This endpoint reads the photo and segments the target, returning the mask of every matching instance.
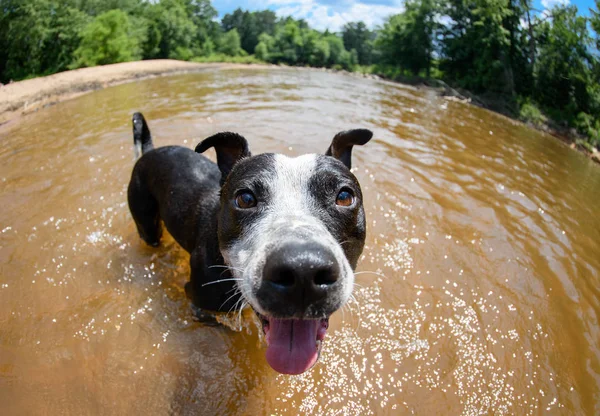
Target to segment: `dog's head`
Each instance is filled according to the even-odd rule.
[[[353,271],[364,247],[366,224],[360,185],[350,170],[352,146],[366,144],[373,137],[370,131],[361,129],[341,132],[335,136],[325,155],[310,154],[292,158],[278,154],[263,154],[251,156],[245,138],[233,133],[220,133],[205,140],[196,147],[196,152],[202,152],[211,147],[215,148],[219,167],[222,174],[221,205],[218,220],[218,235],[221,252],[234,277],[239,278],[238,286],[242,294],[262,320],[268,346],[267,361],[277,371],[288,374],[299,374],[311,368],[318,359],[320,344],[326,333],[329,316],[345,304],[351,295],[354,283]]]

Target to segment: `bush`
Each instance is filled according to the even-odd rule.
[[[404,71],[400,68],[396,66],[381,64],[377,64],[372,67],[371,72],[380,76],[387,79],[393,80],[404,79],[405,77]]]
[[[590,115],[586,113],[580,112],[577,116],[575,123],[576,128],[579,132],[587,137],[587,142],[592,146],[596,146],[596,147],[600,145],[600,119],[595,119]]]
[[[519,119],[527,123],[530,123],[536,126],[540,126],[546,122],[546,118],[535,104],[533,104],[530,100],[526,100],[520,105],[519,115]]]
[[[214,54],[215,50],[215,43],[209,38],[207,38],[202,44],[198,56],[210,56]]]
[[[223,35],[219,47],[219,52],[231,56],[243,56],[247,54],[241,47],[241,42],[239,34],[237,29],[232,29]]]
[[[267,43],[260,41],[255,48],[255,54],[256,58],[263,61],[267,61],[269,59],[269,55],[268,48],[266,44]]]
[[[258,59],[253,55],[239,56],[231,56],[219,53],[206,56],[196,57],[191,59],[192,62],[204,63],[217,62],[235,63],[246,64],[264,64],[265,62]]]
[[[180,60],[187,61],[191,60],[194,56],[194,54],[191,49],[182,47],[176,47],[175,51],[171,53],[171,58],[174,59]]]
[[[142,58],[138,40],[135,36],[131,36],[131,25],[127,14],[119,10],[111,10],[98,16],[83,29],[81,42],[79,47],[75,52],[75,61],[73,67],[79,67],[100,65],[131,61]]]
[[[317,39],[314,43],[312,52],[309,57],[309,62],[308,62],[310,66],[321,67],[326,66],[330,55],[330,50],[329,43],[322,39]]]

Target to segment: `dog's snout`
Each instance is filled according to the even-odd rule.
[[[264,279],[274,285],[284,288],[293,288],[296,286],[309,288],[322,289],[329,285],[333,284],[338,280],[339,270],[333,254],[329,251],[317,246],[312,246],[304,244],[294,244],[285,247],[274,253],[267,260],[264,270]]]
[[[335,289],[340,278],[340,266],[331,250],[317,243],[311,242],[293,242],[282,246],[268,256],[263,271],[262,289],[274,292],[292,307],[295,311],[304,310],[313,303],[317,302],[328,296],[331,291]]]

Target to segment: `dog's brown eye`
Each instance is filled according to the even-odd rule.
[[[336,204],[339,206],[343,206],[346,207],[351,206],[354,202],[354,196],[350,190],[344,189],[338,193],[336,200]]]
[[[235,199],[235,203],[238,208],[245,209],[251,208],[256,206],[257,202],[255,196],[249,191],[242,191],[237,195]]]

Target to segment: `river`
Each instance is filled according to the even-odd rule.
[[[350,415],[600,414],[600,167],[555,139],[477,107],[442,99],[430,90],[318,71],[258,68],[221,70],[158,78],[108,88],[33,113],[0,127],[0,399],[3,415],[41,414],[58,415],[277,414]],[[366,246],[358,268],[354,300],[332,318],[319,363],[310,372],[294,377],[275,374],[265,361],[263,343],[251,311],[221,326],[207,326],[193,319],[183,288],[188,276],[188,256],[168,235],[159,249],[146,247],[139,239],[125,199],[133,162],[131,114],[142,110],[150,125],[156,145],[177,144],[193,148],[200,140],[216,132],[230,129],[247,137],[252,153],[277,152],[292,155],[325,151],[334,133],[351,128],[370,128],[375,140],[353,151],[353,168],[363,187],[368,226]]]

